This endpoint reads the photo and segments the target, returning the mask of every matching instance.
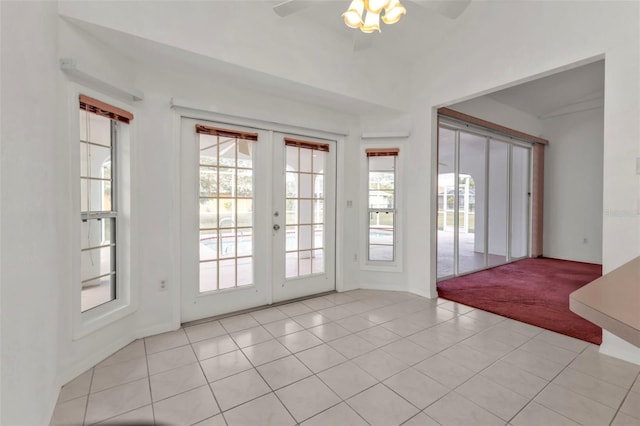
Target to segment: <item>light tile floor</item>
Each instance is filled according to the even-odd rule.
[[[599,354],[595,345],[441,299],[431,300],[406,293],[358,290],[301,301],[188,327],[168,333],[137,340],[64,386],[50,424],[85,425],[91,424],[234,425],[495,425],[640,425],[640,366]]]

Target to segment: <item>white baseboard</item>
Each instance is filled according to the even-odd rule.
[[[180,328],[180,324],[168,323],[163,324],[155,325],[142,329],[137,330],[136,335],[136,339],[139,339],[167,332],[174,331]]]
[[[639,365],[640,365],[640,348],[639,348],[609,332],[603,329],[603,339],[599,351],[600,353]]]

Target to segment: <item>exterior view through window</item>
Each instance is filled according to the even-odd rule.
[[[367,149],[368,169],[368,261],[374,261],[391,262],[395,261],[396,207],[395,193],[396,175],[396,161],[399,149]]]

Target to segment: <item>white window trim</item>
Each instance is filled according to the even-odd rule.
[[[395,272],[399,273],[403,271],[403,218],[404,214],[403,209],[402,173],[403,167],[403,145],[396,142],[392,142],[386,143],[381,141],[380,143],[372,144],[362,144],[360,149],[361,195],[361,202],[362,210],[360,213],[363,223],[360,234],[361,246],[360,265],[360,270],[383,272]],[[395,234],[394,261],[372,261],[368,260],[368,239],[369,225],[368,221],[369,213],[368,188],[369,181],[368,172],[368,158],[366,152],[367,149],[375,149],[378,148],[398,148],[400,153],[396,156],[395,169],[395,180],[394,184],[395,188]]]
[[[116,283],[116,299],[81,313],[80,246],[80,170],[79,166],[80,162],[78,145],[80,140],[79,125],[79,95],[83,94],[119,108],[132,112],[132,106],[86,87],[70,83],[68,102],[69,121],[68,126],[70,161],[71,215],[70,219],[72,264],[71,298],[73,340],[78,340],[135,312],[138,305],[137,293],[132,274],[133,234],[132,236],[133,210],[132,205],[134,201],[131,196],[132,180],[132,165],[135,161],[134,139],[135,129],[135,119],[128,125],[118,125],[117,148],[117,180],[119,187],[117,191],[118,220],[116,228],[116,239],[118,247],[116,251],[117,278]]]

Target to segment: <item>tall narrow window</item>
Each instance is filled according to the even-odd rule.
[[[239,287],[254,284],[253,259],[253,201],[254,195],[252,143],[257,140],[257,134],[196,125],[196,131],[199,137],[199,169],[200,173],[199,186],[200,231],[199,248],[200,258],[199,291],[206,292]]]
[[[400,149],[395,148],[391,149],[367,149],[368,173],[368,261],[395,262],[396,254],[395,246],[396,238],[396,193],[395,189],[396,181],[396,160]]]
[[[114,300],[118,297],[116,290],[117,269],[116,246],[116,232],[118,225],[117,200],[116,157],[118,126],[127,123],[134,117],[129,113],[91,98],[81,95],[79,101],[80,142],[79,146],[80,152],[81,254],[80,268],[81,290],[81,313]]]

